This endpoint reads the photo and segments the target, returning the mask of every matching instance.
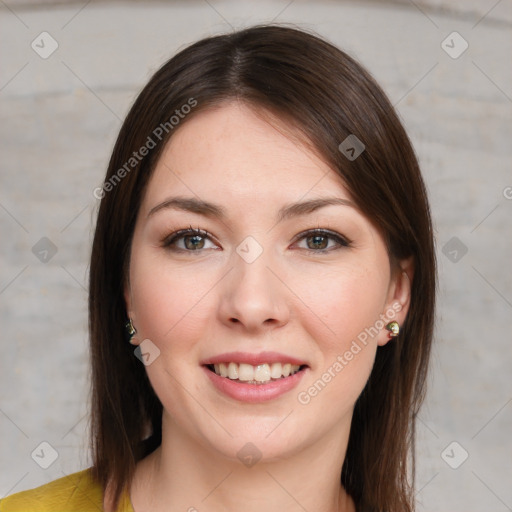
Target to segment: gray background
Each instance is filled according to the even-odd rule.
[[[291,22],[318,32],[353,55],[371,70],[396,106],[416,148],[429,189],[434,216],[440,271],[439,312],[428,397],[419,419],[417,497],[419,511],[512,511],[512,344],[512,230],[512,65],[512,0],[459,2],[453,0],[350,2],[196,0],[192,2],[60,2],[0,1],[0,127],[2,151],[0,179],[0,328],[0,496],[39,485],[90,465],[87,449],[87,405],[88,383],[86,291],[88,258],[97,204],[92,192],[100,184],[120,123],[136,94],[154,71],[177,50],[201,37],[265,21]],[[39,52],[51,50],[51,41],[40,33],[46,30],[60,46],[45,60],[30,47],[33,40]],[[455,59],[464,42],[450,34],[456,30],[470,47]],[[49,243],[41,238],[47,237],[58,251],[53,255]]]

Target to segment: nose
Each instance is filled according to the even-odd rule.
[[[231,328],[236,327],[247,332],[267,331],[285,325],[289,320],[290,315],[289,306],[291,302],[287,294],[287,289],[276,276],[276,271],[270,268],[271,263],[264,250],[262,255],[250,264],[237,254],[233,254],[234,267],[222,282],[220,292],[219,314],[222,322]]]

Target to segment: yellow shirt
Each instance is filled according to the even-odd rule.
[[[103,508],[103,492],[100,485],[92,480],[89,469],[69,475],[33,489],[14,494],[0,500],[0,512],[101,512]],[[117,512],[134,512],[127,492],[122,495]]]

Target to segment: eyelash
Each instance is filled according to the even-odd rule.
[[[352,242],[345,237],[335,232],[321,228],[316,228],[300,233],[296,238],[293,243],[295,243],[303,239],[313,236],[327,237],[335,241],[339,246],[334,248],[317,250],[311,249],[302,249],[317,254],[325,254],[335,250],[351,247]],[[199,228],[195,229],[191,226],[187,229],[179,230],[167,236],[162,242],[163,247],[175,252],[200,253],[204,250],[201,249],[197,250],[191,250],[172,247],[178,240],[190,236],[198,236],[212,240],[212,235],[207,231]]]

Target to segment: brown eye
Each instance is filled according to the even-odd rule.
[[[319,253],[324,253],[350,246],[351,242],[340,234],[322,229],[318,229],[309,231],[300,235],[298,241],[306,240],[306,247],[302,246],[301,249],[304,249]]]
[[[204,246],[205,242],[204,237],[203,237],[199,235],[195,235],[193,236],[187,236],[183,237],[185,247],[190,250],[202,249]]]
[[[169,250],[179,252],[201,252],[202,250],[214,248],[215,246],[211,241],[209,233],[206,231],[191,228],[189,229],[181,230],[171,234],[163,240],[162,245]],[[211,247],[207,247],[207,243],[211,243]]]
[[[310,249],[318,249],[322,250],[327,248],[328,244],[328,237],[320,235],[312,235],[314,236],[309,236],[306,238],[308,247]]]

